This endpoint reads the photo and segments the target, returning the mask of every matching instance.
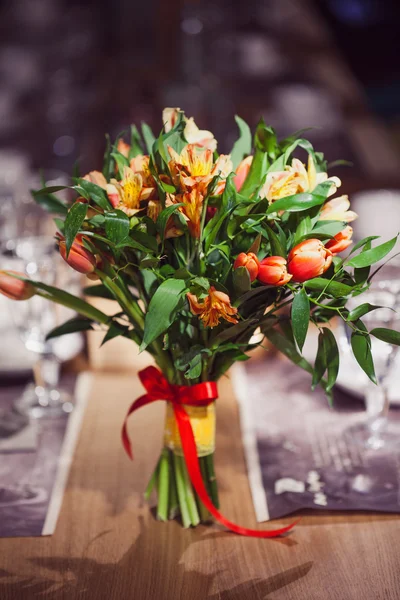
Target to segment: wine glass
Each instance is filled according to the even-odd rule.
[[[34,384],[27,387],[20,398],[14,403],[17,410],[35,417],[56,416],[71,412],[73,408],[71,396],[58,388],[60,362],[54,353],[53,342],[46,340],[46,335],[57,323],[57,307],[36,294],[31,299],[21,302],[10,301],[9,305],[14,322],[25,347],[36,354],[38,359],[33,369],[34,373]],[[58,269],[61,259],[57,250],[55,241],[52,236],[25,236],[7,242],[2,253],[2,268],[25,272],[29,278],[54,286],[57,282]]]
[[[371,335],[371,350],[375,368],[377,383],[376,385],[365,376],[362,380],[366,409],[366,419],[346,429],[346,436],[350,442],[358,444],[372,450],[377,450],[394,446],[400,443],[400,427],[389,421],[390,402],[389,397],[389,385],[397,366],[398,347],[382,341]],[[391,279],[383,278],[373,282],[369,290],[348,302],[347,306],[350,310],[361,304],[368,303],[380,307],[364,315],[362,319],[368,330],[381,327],[400,330],[400,280],[395,278]],[[349,326],[345,326],[339,340],[342,361],[351,355],[351,335],[352,331]]]

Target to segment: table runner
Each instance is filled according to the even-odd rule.
[[[366,417],[364,405],[337,388],[334,395],[334,406],[330,408],[322,391],[311,392],[311,379],[308,373],[279,357],[265,360],[252,360],[236,366],[232,373],[234,388],[239,402],[242,434],[255,512],[258,522],[281,517],[302,509],[335,510],[365,510],[400,513],[400,450],[366,450],[355,444],[345,434],[346,429]],[[400,432],[400,410],[394,406],[390,412],[390,420],[398,423]]]
[[[51,535],[55,530],[74,450],[80,429],[90,386],[91,374],[83,373],[78,376],[64,378],[61,383],[62,387],[74,393],[75,407],[70,415],[54,418],[34,419],[19,432],[20,441],[16,444],[12,437],[7,437],[5,441],[10,446],[0,451],[0,537],[9,537]],[[0,389],[0,407],[4,413],[10,409],[14,400],[24,390],[22,385],[9,385]]]

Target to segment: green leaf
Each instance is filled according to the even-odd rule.
[[[318,337],[318,347],[314,367],[312,381],[312,389],[316,389],[315,388],[321,380],[326,370],[327,366],[325,349],[324,340],[324,334],[321,330]]]
[[[114,163],[111,156],[111,143],[109,134],[105,134],[106,141],[106,145],[104,153],[103,162],[103,168],[102,173],[108,182],[113,172]]]
[[[316,186],[312,193],[300,193],[282,198],[270,204],[267,210],[267,214],[269,214],[281,211],[290,212],[299,212],[323,204],[328,196],[332,184],[327,181]]]
[[[271,250],[271,255],[276,256],[280,256],[286,258],[286,246],[282,245],[280,237],[275,233],[269,225],[265,224],[263,226],[267,233],[269,239]]]
[[[267,171],[268,163],[268,157],[267,153],[260,149],[256,148],[250,170],[239,193],[245,196],[252,196],[257,189],[262,185],[265,175]]]
[[[44,190],[31,190],[31,194],[35,202],[47,211],[54,214],[66,215],[68,211],[68,207],[59,199],[51,193],[47,192],[49,188],[44,188]]]
[[[318,291],[324,291],[325,294],[338,298],[350,295],[354,289],[348,285],[334,280],[330,281],[327,279],[320,277],[316,277],[318,278],[311,279],[305,282],[304,285],[307,289]]]
[[[131,148],[129,157],[130,159],[139,155],[145,154],[144,153],[144,149],[143,147],[141,138],[136,126],[135,125],[131,125]]]
[[[172,214],[174,214],[179,208],[179,207],[183,206],[183,202],[178,204],[174,204],[169,206],[161,211],[157,218],[156,225],[157,230],[160,234],[163,241],[165,237],[165,232],[168,221]]]
[[[264,334],[279,351],[281,352],[295,364],[296,364],[311,374],[313,373],[313,369],[311,365],[301,356],[297,350],[295,345],[281,333],[277,329],[273,328],[262,329]]]
[[[252,138],[251,131],[249,127],[245,121],[238,116],[235,116],[235,120],[237,124],[239,129],[240,135],[238,139],[234,144],[230,154],[233,166],[233,170],[235,170],[242,160],[249,155],[250,155],[252,146]]]
[[[40,292],[42,296],[51,301],[62,305],[89,318],[90,319],[99,323],[109,323],[110,317],[87,302],[65,291],[37,281],[11,273],[8,273],[17,279],[31,283]]]
[[[384,342],[398,346],[400,345],[400,332],[386,328],[375,328],[370,331],[370,335],[372,335],[376,338]]]
[[[337,379],[338,374],[339,370],[339,351],[335,337],[332,331],[327,328],[323,328],[324,338],[324,347],[326,359],[327,371],[327,381],[326,392],[329,392],[333,387]]]
[[[167,279],[158,287],[151,299],[145,319],[143,342],[140,347],[141,352],[158,337],[166,331],[174,320],[177,312],[184,305],[185,293],[187,290],[187,285],[184,280],[174,279]]]
[[[128,238],[130,229],[130,222],[128,217],[123,211],[116,209],[105,213],[105,230],[107,236],[111,242],[117,244],[121,243]]]
[[[210,283],[208,279],[204,277],[197,277],[193,278],[190,284],[190,292],[196,295],[207,294],[210,288]]]
[[[75,180],[78,185],[74,186],[75,190],[87,199],[90,199],[104,210],[108,210],[112,208],[111,204],[108,199],[106,192],[99,186],[91,182],[81,178]]]
[[[216,334],[215,337],[211,337],[210,346],[213,349],[217,347],[223,343],[234,338],[238,338],[244,334],[249,331],[255,330],[258,324],[258,320],[253,318],[241,321],[234,325],[230,326]]]
[[[294,246],[295,245],[301,241],[305,236],[309,234],[312,228],[312,226],[311,219],[309,215],[305,215],[302,219],[301,217],[296,230],[293,242]]]
[[[291,316],[294,336],[301,352],[307,335],[310,317],[310,304],[308,296],[303,287],[299,292],[295,294],[292,305]]]
[[[92,325],[93,321],[90,319],[78,317],[79,318],[73,318],[67,321],[63,324],[52,329],[46,336],[46,341],[63,335],[91,330],[94,330]]]
[[[152,152],[153,145],[155,141],[155,137],[150,127],[150,126],[145,123],[142,123],[142,131],[143,139],[144,139],[148,155],[149,154],[153,153]]]
[[[129,167],[129,162],[128,158],[124,156],[124,155],[117,151],[115,151],[111,153],[112,158],[115,160],[118,170],[120,177],[123,178],[124,174],[125,167]]]
[[[128,329],[128,327],[127,327],[113,321],[110,325],[108,330],[103,339],[101,343],[102,347],[106,342],[119,336],[124,335],[127,333]]]
[[[366,314],[372,311],[377,309],[382,308],[381,306],[373,305],[369,303],[365,303],[358,306],[349,312],[347,319],[349,321],[355,321],[357,320]]]
[[[88,206],[87,204],[80,202],[76,202],[70,209],[66,217],[64,229],[66,245],[66,253],[68,258],[71,247],[73,243],[78,232],[79,232],[87,214]]]
[[[354,245],[349,255],[351,255],[360,248],[364,246],[368,246],[365,248],[369,250],[371,245],[371,242],[375,240],[375,239],[379,239],[380,236],[369,236],[362,239]]]
[[[397,241],[398,236],[396,236],[390,240],[371,249],[361,253],[346,262],[348,266],[359,268],[367,267],[381,260],[392,250],[395,245]]]
[[[377,383],[374,367],[373,359],[370,346],[370,340],[368,336],[358,332],[353,332],[351,336],[351,344],[354,355],[358,363],[362,369],[373,383]]]
[[[251,283],[250,276],[248,271],[245,267],[241,266],[233,270],[233,274],[232,275],[233,279],[233,283],[236,294],[239,296],[243,295],[251,289]]]
[[[203,238],[205,241],[205,250],[207,254],[212,244],[213,245],[224,222],[229,216],[237,201],[237,192],[233,182],[234,174],[230,174],[227,179],[225,187],[218,210],[215,216],[208,222],[203,231]]]
[[[114,296],[109,291],[103,284],[98,284],[94,285],[90,285],[86,287],[82,290],[84,295],[87,296],[93,297],[97,297],[114,300]]]
[[[318,239],[332,238],[338,233],[344,229],[344,224],[340,221],[319,221],[310,233],[310,236],[316,237]]]
[[[327,328],[323,328],[320,332],[318,339],[318,348],[314,366],[314,369],[312,383],[312,388],[315,389],[316,385],[320,383],[325,372],[327,369],[327,381],[324,387],[328,397],[337,379],[339,368],[339,351],[335,337],[331,330]]]

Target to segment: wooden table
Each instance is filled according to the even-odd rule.
[[[141,389],[135,376],[108,374],[94,374],[92,391],[56,531],[50,538],[0,539],[0,600],[62,599],[119,600],[256,600],[265,598],[303,600],[400,599],[400,519],[394,515],[327,513],[305,515],[292,534],[280,539],[264,540],[245,538],[228,533],[216,525],[186,531],[176,522],[160,523],[155,520],[154,513],[142,500],[142,492],[158,455],[161,437],[163,408],[161,403],[141,410],[130,423],[136,457],[132,464],[123,453],[119,438],[120,426],[127,407]],[[238,413],[230,383],[226,378],[220,385],[221,398],[218,404],[218,445],[217,464],[223,512],[237,522],[249,526],[256,526],[250,495],[239,431]]]

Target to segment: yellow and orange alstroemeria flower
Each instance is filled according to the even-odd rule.
[[[260,191],[260,198],[267,198],[271,203],[285,197],[300,193],[313,191],[318,184],[325,182],[330,182],[331,184],[329,195],[333,195],[341,184],[340,178],[334,177],[328,178],[327,173],[321,172],[317,173],[314,162],[310,154],[309,156],[307,170],[303,163],[297,159],[293,159],[291,165],[286,167],[284,171],[271,172],[267,174],[266,180]]]
[[[225,179],[232,171],[232,162],[229,155],[220,155],[214,164],[212,150],[199,148],[192,144],[188,144],[179,155],[174,149],[169,146],[168,149],[171,159],[169,162],[169,167],[174,185],[183,189],[183,191],[190,191],[196,186],[204,196],[205,195],[209,184],[215,175],[220,175],[222,180],[218,183],[214,194],[217,195],[223,192],[225,185]]]
[[[119,181],[112,179],[106,187],[107,194],[110,201],[114,208],[117,208],[123,211],[130,217],[140,210],[140,201],[149,199],[155,188],[148,188],[144,186],[143,179],[140,173],[136,173],[129,167],[125,167],[122,179]]]
[[[237,308],[233,307],[231,304],[229,296],[223,292],[217,290],[212,285],[209,290],[208,295],[204,300],[199,301],[194,294],[188,293],[187,296],[190,306],[191,312],[202,320],[204,326],[212,328],[218,326],[221,319],[222,319],[235,324],[239,322],[235,317],[237,314]]]
[[[167,193],[166,206],[167,207],[173,204],[184,204],[178,208],[183,215],[187,223],[188,228],[191,234],[194,238],[199,239],[201,231],[201,222],[204,198],[198,186],[193,188],[193,189],[182,194],[175,195]]]
[[[208,149],[214,152],[217,147],[217,141],[212,133],[207,130],[200,130],[194,121],[193,117],[189,118],[184,117],[186,122],[184,132],[184,136],[188,143]],[[179,108],[165,108],[163,111],[163,121],[166,134],[173,128],[177,121],[180,110]]]

